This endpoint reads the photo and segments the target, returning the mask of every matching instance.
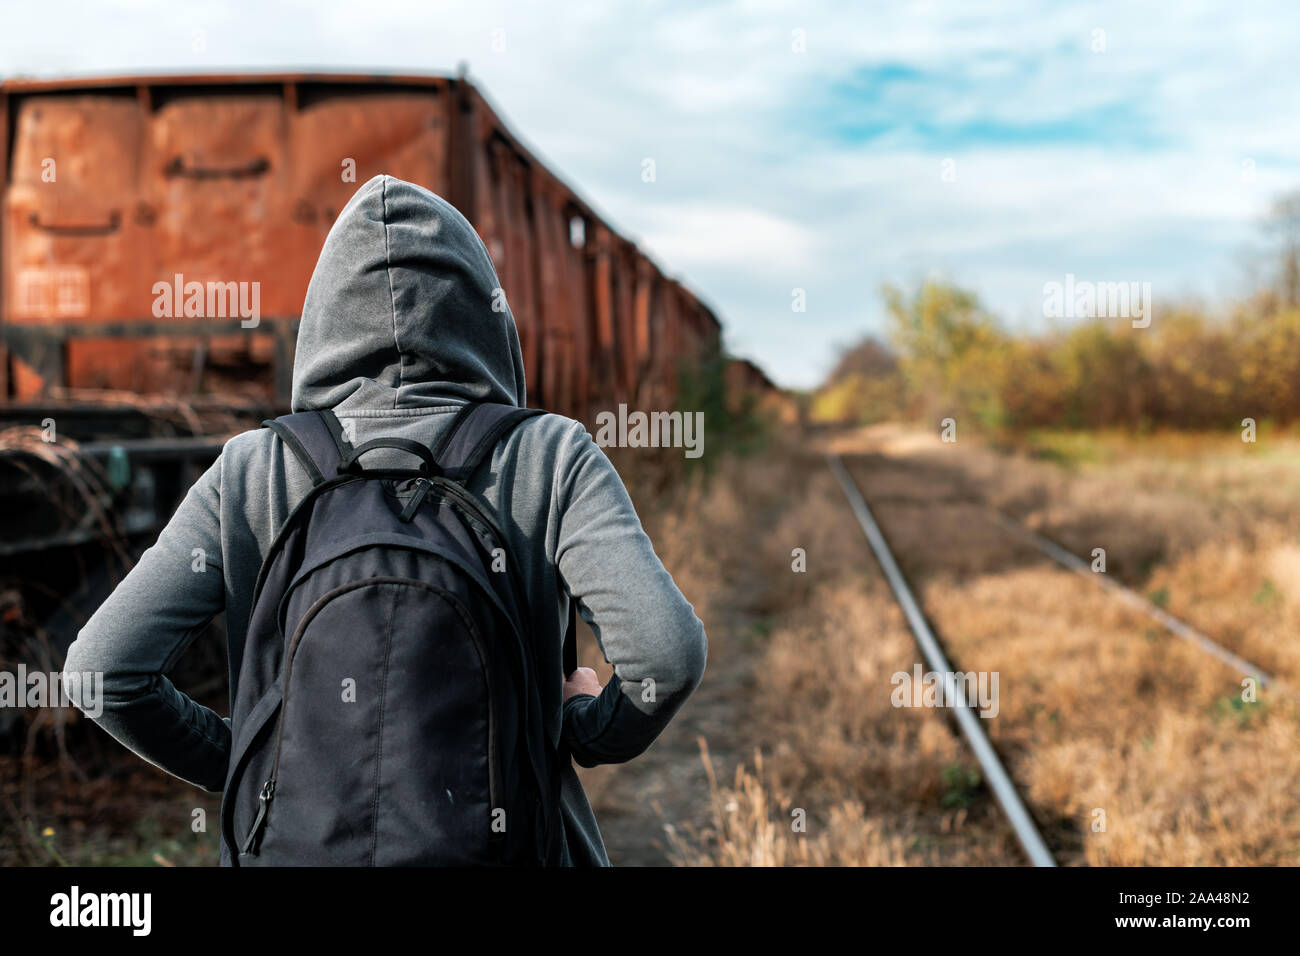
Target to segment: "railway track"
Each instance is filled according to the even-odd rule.
[[[1058,863],[982,725],[980,717],[956,685],[954,670],[942,645],[934,633],[860,487],[838,454],[831,452],[826,455],[828,466],[840,485],[898,603],[928,668],[943,681],[943,699],[950,702],[957,724],[979,764],[992,793],[1002,809],[1029,862],[1034,866],[1053,867]],[[1260,686],[1283,687],[1274,676],[1164,610],[1132,590],[1092,571],[1088,563],[1053,541],[1029,529],[994,508],[984,506],[991,521],[1013,537],[1023,541],[1064,568],[1086,576],[1117,600],[1162,625],[1166,630],[1240,674],[1255,677]]]
[[[1040,867],[1055,867],[1056,861],[980,723],[980,718],[968,704],[963,693],[957,693],[951,667],[897,563],[861,492],[838,456],[829,453],[827,462],[840,484],[899,603],[930,671],[943,675],[946,699],[952,701],[955,718],[963,734],[969,743],[989,785],[1031,863]]]

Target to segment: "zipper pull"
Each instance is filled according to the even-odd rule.
[[[432,486],[430,481],[424,478],[417,478],[416,483],[417,487],[401,514],[399,520],[409,523],[422,503],[429,490]]]
[[[264,825],[270,802],[274,798],[275,786],[275,781],[272,777],[264,785],[259,795],[259,809],[254,821],[250,832],[241,850],[241,854],[251,854],[256,855],[257,850],[256,844]]]

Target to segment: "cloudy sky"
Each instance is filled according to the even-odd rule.
[[[6,6],[0,40],[0,75],[314,67],[450,73],[462,61],[514,130],[618,228],[716,308],[733,352],[755,359],[784,386],[813,386],[828,369],[836,346],[884,327],[879,286],[940,274],[975,290],[1014,328],[1041,325],[1044,284],[1073,273],[1079,280],[1151,282],[1157,322],[1161,303],[1190,296],[1213,302],[1239,293],[1260,218],[1275,195],[1300,185],[1300,75],[1294,50],[1300,13],[1292,3],[845,2],[841,3],[681,0],[659,3],[327,0],[234,2],[128,0],[92,5],[47,0]],[[794,289],[806,290],[806,312],[791,311]],[[655,162],[655,182],[641,179],[646,158]]]

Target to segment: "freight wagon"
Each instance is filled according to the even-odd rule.
[[[151,395],[260,398],[275,406],[287,401],[296,318],[324,236],[355,188],[381,172],[424,185],[455,204],[477,228],[494,259],[520,334],[532,402],[588,422],[595,411],[623,401],[644,407],[671,407],[681,363],[718,353],[720,329],[714,313],[615,231],[515,137],[479,91],[463,77],[294,74],[154,77],[4,82],[0,91],[0,398],[24,404],[81,389],[111,389]],[[197,282],[210,293],[199,311],[172,308],[157,290]],[[255,326],[237,304],[255,288],[259,315]]]

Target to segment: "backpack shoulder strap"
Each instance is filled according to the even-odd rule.
[[[352,449],[343,434],[341,425],[332,411],[324,410],[291,414],[262,422],[263,426],[275,432],[300,462],[311,478],[313,485],[318,485],[337,474],[339,465]]]
[[[523,419],[543,414],[543,410],[526,408],[503,404],[471,402],[460,409],[432,453],[445,477],[463,483],[467,482],[501,439]]]
[[[470,478],[503,437],[523,419],[543,414],[543,410],[490,403],[468,403],[460,409],[433,451],[445,477],[464,483]],[[577,600],[570,595],[568,615],[562,646],[562,664],[564,676],[569,677],[577,667],[576,630]]]

